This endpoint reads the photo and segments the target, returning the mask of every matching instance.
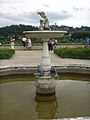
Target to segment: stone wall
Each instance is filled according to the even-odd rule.
[[[37,69],[37,65],[31,65],[33,66],[29,65],[10,65],[12,66],[6,65],[8,66],[0,66],[0,76],[8,75],[13,74],[32,74],[36,73]],[[61,73],[75,73],[86,74],[90,74],[90,66],[80,65],[82,64],[79,65],[75,64],[71,65],[67,64],[68,65],[62,65],[52,66],[55,67],[58,74]]]

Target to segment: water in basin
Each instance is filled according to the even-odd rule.
[[[56,100],[50,101],[45,101],[45,99],[43,97],[44,101],[35,101],[36,96],[37,98],[34,82],[35,84],[35,77],[30,75],[16,75],[6,76],[0,77],[0,83],[1,81],[0,88],[0,120],[28,120],[47,119],[55,119],[75,117],[79,117],[90,116],[90,77],[89,75],[71,74],[61,74],[60,77],[61,80],[58,80],[57,83],[56,90],[56,94],[50,97],[56,97]]]

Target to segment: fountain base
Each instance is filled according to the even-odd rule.
[[[37,94],[46,95],[50,95],[55,94],[55,91],[56,83],[55,79],[50,76],[41,76],[43,77],[38,77],[35,84],[36,86],[36,92]]]

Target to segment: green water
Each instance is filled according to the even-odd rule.
[[[33,75],[25,74],[17,75],[19,74],[15,75],[12,75],[0,76],[0,83],[8,82],[12,82],[15,81],[13,82],[18,81],[35,81],[36,79],[37,78]],[[75,74],[69,73],[61,73],[63,74],[59,74],[59,80],[77,80],[81,81],[79,80],[86,81],[90,81],[90,75],[88,74],[77,74],[73,73]]]
[[[71,80],[69,75],[68,77],[68,74],[66,78],[66,74],[63,74],[59,76],[64,80],[58,80],[57,82],[56,91],[56,95],[55,93],[56,100],[52,101],[35,101],[35,97],[37,97],[35,89],[35,84],[34,86],[35,80],[34,82],[35,77],[34,76],[26,75],[16,75],[6,76],[0,77],[0,81],[2,81],[0,85],[0,120],[28,120],[47,119],[55,119],[62,118],[75,117],[90,116],[90,76],[88,75],[71,75]],[[72,79],[74,76],[76,80]]]

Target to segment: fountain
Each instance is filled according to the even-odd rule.
[[[45,14],[45,12],[38,12],[38,14],[44,19],[42,20],[41,18],[40,22],[39,31],[26,31],[22,32],[26,35],[26,37],[34,38],[38,38],[42,39],[43,43],[43,48],[42,57],[40,65],[38,65],[37,73],[35,74],[37,78],[36,83],[36,93],[42,95],[51,95],[55,93],[56,82],[55,78],[59,77],[58,76],[56,72],[55,67],[54,69],[51,65],[50,57],[49,56],[48,45],[48,41],[52,38],[58,38],[63,37],[65,33],[68,33],[65,31],[51,31],[49,26],[49,22],[48,18]]]
[[[2,64],[4,60],[0,60],[0,113],[0,120],[23,120],[50,119],[73,120],[71,119],[76,120],[76,119],[81,120],[90,120],[90,68],[89,64],[73,64],[54,66],[56,68],[58,73],[60,73],[60,77],[58,81],[57,82],[57,88],[55,78],[56,80],[58,76],[55,69],[52,67],[49,55],[47,42],[48,43],[49,38],[61,37],[67,32],[65,31],[51,31],[49,26],[49,22],[44,12],[38,13],[39,14],[44,18],[44,20],[40,20],[40,25],[39,27],[40,31],[24,31],[27,37],[28,36],[32,38],[41,38],[43,41],[43,48],[42,57],[40,65],[38,65],[37,73],[35,73],[36,70],[36,65],[32,66],[28,64],[14,64],[8,63],[6,66]],[[34,83],[36,83],[36,90],[34,87]],[[36,76],[31,76],[34,72]],[[56,89],[56,94],[54,94],[55,92],[55,87]],[[35,92],[37,93],[39,94],[35,94]],[[7,64],[6,60],[5,61]],[[37,76],[37,81],[36,79]]]

